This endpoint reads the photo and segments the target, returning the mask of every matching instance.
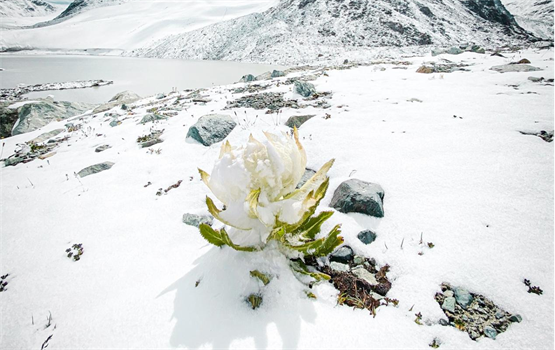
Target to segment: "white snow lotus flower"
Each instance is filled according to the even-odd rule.
[[[332,212],[322,212],[317,217],[312,217],[329,184],[329,180],[326,174],[333,164],[333,159],[328,162],[300,188],[295,189],[305,171],[306,161],[306,152],[299,141],[297,128],[291,136],[284,134],[280,136],[265,132],[267,140],[261,143],[251,135],[246,147],[232,147],[228,141],[223,143],[219,158],[214,167],[211,175],[200,169],[201,178],[214,194],[225,206],[219,210],[213,200],[207,196],[206,201],[210,213],[217,219],[225,224],[234,228],[233,236],[242,242],[253,246],[244,247],[233,243],[224,229],[214,230],[208,225],[200,225],[201,235],[210,242],[218,246],[228,245],[235,249],[251,251],[263,248],[270,240],[275,239],[287,247],[304,253],[327,252],[330,246],[334,248],[342,242],[342,238],[336,236],[340,233],[338,225],[326,238],[316,240],[315,237],[324,221],[331,216]]]

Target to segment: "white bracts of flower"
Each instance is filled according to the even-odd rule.
[[[307,184],[299,189],[294,190],[306,170],[306,154],[298,138],[298,133],[295,128],[291,136],[286,134],[279,135],[265,133],[267,140],[260,142],[251,135],[246,146],[232,147],[228,141],[223,144],[219,159],[214,166],[211,176],[199,169],[202,179],[214,194],[225,206],[224,210],[217,209],[211,199],[207,197],[207,202],[210,212],[220,221],[241,231],[251,231],[249,244],[264,243],[277,221],[288,223],[293,223],[298,221],[311,203],[306,199],[308,193],[318,187],[326,178],[326,173],[333,161],[328,162]],[[244,241],[239,233],[232,230],[231,234],[240,240]]]

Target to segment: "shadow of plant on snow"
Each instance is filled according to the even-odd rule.
[[[173,317],[176,322],[170,341],[171,345],[177,347],[198,348],[204,346],[211,346],[216,349],[227,349],[233,346],[252,346],[259,349],[277,346],[275,330],[276,328],[283,348],[294,348],[298,346],[302,323],[314,323],[316,315],[313,303],[305,294],[306,287],[295,278],[289,267],[287,258],[277,251],[249,252],[238,252],[228,247],[218,248],[214,247],[195,261],[195,267],[184,276],[163,291],[160,295],[175,291],[174,313]],[[263,298],[262,305],[254,311],[246,300],[251,293],[260,293]],[[251,277],[249,272],[256,269],[271,277],[271,282],[265,286],[257,278]]]

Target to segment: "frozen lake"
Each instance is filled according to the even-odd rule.
[[[170,92],[174,86],[180,90],[228,84],[236,82],[245,74],[257,75],[275,69],[284,68],[280,66],[220,61],[194,61],[96,56],[7,55],[0,55],[0,67],[5,70],[0,72],[0,88],[12,88],[20,84],[31,84],[86,80],[111,80],[115,82],[111,85],[94,88],[35,92],[25,95],[28,98],[44,97],[51,95],[57,100],[97,103],[106,102],[117,93],[126,90],[132,91],[143,97],[162,92]]]

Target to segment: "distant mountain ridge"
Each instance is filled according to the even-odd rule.
[[[99,7],[117,5],[128,1],[130,0],[75,0],[69,4],[67,8],[59,15],[54,19],[54,21],[70,17],[80,13],[84,11]]]
[[[499,0],[282,0],[278,5],[262,13],[256,13],[228,21],[217,23],[194,31],[165,38],[146,48],[135,50],[129,54],[136,56],[193,59],[240,60],[287,64],[309,62],[318,54],[341,52],[342,48],[353,50],[380,47],[400,47],[429,45],[444,46],[468,43],[489,46],[523,43],[535,39],[520,26]]]
[[[0,17],[26,17],[43,16],[47,15],[56,11],[56,7],[49,3],[41,0],[0,0]]]
[[[520,26],[534,34],[534,35],[545,39],[549,39],[553,40],[554,36],[554,4],[553,0],[502,0],[503,3],[508,10],[514,15],[516,20]]]

